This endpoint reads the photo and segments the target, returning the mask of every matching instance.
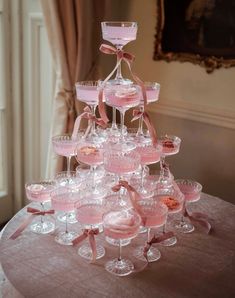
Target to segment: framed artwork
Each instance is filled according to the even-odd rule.
[[[155,45],[154,59],[158,60],[190,62],[204,66],[209,74],[218,68],[224,67],[226,68],[235,66],[235,0],[157,0],[157,23]]]

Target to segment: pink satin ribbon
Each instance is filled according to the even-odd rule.
[[[145,247],[144,248],[143,254],[147,261],[148,263],[148,259],[147,254],[152,245],[152,244],[156,243],[160,243],[168,239],[173,237],[174,235],[174,233],[172,232],[167,232],[157,237],[154,235],[152,239],[146,243]]]
[[[147,112],[135,109],[134,111],[133,109],[133,117],[131,121],[131,122],[136,120],[142,117],[148,129],[152,140],[153,146],[156,146],[157,144],[157,134],[153,124]]]
[[[207,234],[209,234],[211,232],[212,228],[212,226],[207,215],[199,212],[193,212],[190,214],[187,210],[185,206],[184,208],[184,213],[183,215],[188,218],[189,218],[190,221],[195,222],[199,224],[206,229]]]
[[[99,230],[97,229],[85,229],[81,235],[76,238],[72,241],[73,245],[76,245],[80,243],[86,239],[88,237],[89,242],[92,252],[92,258],[91,262],[95,262],[97,255],[96,243],[95,239],[95,235],[97,235],[99,234]]]
[[[135,58],[132,54],[116,48],[112,46],[105,44],[101,44],[100,49],[100,51],[106,54],[115,55],[117,56],[117,63],[115,67],[102,83],[102,84],[104,88],[105,84],[111,77],[117,69],[123,60],[124,61],[125,61],[134,80],[141,88],[144,102],[144,106],[145,108],[147,104],[147,100],[146,89],[143,82],[132,70],[132,69],[131,65]],[[107,123],[109,120],[106,114],[105,110],[105,106],[103,102],[103,89],[102,86],[99,95],[99,104],[98,106],[100,115],[103,120]]]
[[[31,213],[31,215],[25,219],[17,229],[9,238],[9,239],[13,239],[13,240],[17,238],[33,220],[35,216],[41,215],[42,216],[43,216],[47,214],[53,214],[56,212],[53,210],[41,211],[37,209],[30,207],[28,207],[27,210],[28,213]]]
[[[72,136],[72,140],[76,140],[78,131],[80,127],[80,123],[82,118],[87,119],[93,121],[95,121],[95,123],[103,128],[106,128],[107,125],[106,124],[101,118],[98,118],[94,115],[93,115],[91,110],[90,107],[86,106],[84,109],[84,112],[77,117],[75,121]],[[85,135],[89,132],[90,128],[88,125],[88,128],[86,132],[85,131]]]

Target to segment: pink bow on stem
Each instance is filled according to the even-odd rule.
[[[85,229],[81,235],[76,238],[72,241],[73,245],[76,245],[80,243],[86,239],[88,237],[89,242],[92,250],[92,258],[91,262],[94,262],[96,260],[97,252],[96,248],[95,235],[97,235],[99,234],[99,230],[97,229]]]
[[[103,88],[108,80],[109,80],[121,63],[123,60],[126,63],[132,76],[132,77],[137,84],[141,87],[143,96],[144,104],[145,108],[147,104],[147,100],[146,89],[143,82],[142,81],[132,70],[132,69],[131,65],[135,58],[132,54],[116,48],[112,46],[105,44],[101,44],[100,49],[100,51],[106,54],[116,55],[117,57],[117,62],[115,67],[112,71],[106,78],[103,82],[102,85],[99,95],[99,104],[98,106],[100,115],[103,120],[107,123],[109,120],[106,114],[105,110],[105,106],[103,102]]]
[[[33,207],[28,207],[27,210],[28,213],[31,213],[31,215],[25,219],[17,229],[9,238],[9,239],[13,239],[13,240],[17,238],[25,229],[32,221],[34,218],[34,217],[39,215],[43,216],[47,214],[54,214],[55,212],[54,210],[40,211],[39,209],[31,208]]]
[[[122,187],[124,187],[128,192],[131,202],[132,206],[135,210],[141,217],[143,225],[145,224],[146,220],[143,215],[143,213],[140,207],[137,202],[139,201],[141,197],[140,197],[139,193],[135,190],[135,188],[128,184],[130,183],[126,182],[128,181],[120,180],[118,184],[111,188],[114,192],[118,192],[121,188]]]
[[[148,259],[147,254],[152,245],[152,244],[156,243],[160,243],[168,239],[173,237],[174,235],[174,233],[172,232],[169,232],[165,233],[157,237],[154,235],[152,239],[145,244],[147,245],[145,245],[143,254],[147,261],[148,263]]]
[[[131,121],[132,122],[142,117],[148,129],[152,140],[153,146],[156,146],[157,142],[157,136],[156,131],[149,116],[147,112],[143,111],[141,111],[136,109],[134,110],[133,111],[133,117]]]
[[[95,121],[97,125],[101,126],[102,128],[106,128],[107,125],[106,124],[101,118],[97,118],[94,114],[93,116],[91,109],[87,106],[84,108],[84,112],[77,117],[75,121],[72,135],[72,139],[75,140],[76,140],[78,131],[80,126],[81,119],[84,118],[93,121]],[[89,131],[90,129],[90,127],[88,127],[85,133],[86,136]]]
[[[184,209],[184,217],[190,218],[189,219],[190,221],[195,222],[199,224],[205,228],[208,235],[210,233],[212,229],[212,225],[211,224],[208,220],[208,216],[205,214],[198,212],[192,212],[190,215],[186,208],[185,206]]]

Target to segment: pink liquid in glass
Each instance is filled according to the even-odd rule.
[[[105,236],[107,236],[113,239],[130,239],[136,237],[139,231],[139,227],[140,223],[139,218],[136,217],[136,215],[127,213],[126,215],[122,212],[116,212],[114,211],[109,213],[105,216],[104,223],[104,230]]]
[[[148,208],[143,207],[142,209],[141,207],[141,216],[143,225],[148,228],[155,227],[159,227],[163,226],[166,222],[167,218],[167,210],[164,209],[166,208],[161,208],[161,207],[157,209],[153,208]]]
[[[185,185],[181,184],[179,185],[178,183],[178,186],[180,190],[184,195],[186,201],[189,202],[195,202],[199,200],[200,198],[200,193],[202,192],[200,192],[196,189],[195,188],[193,185]]]
[[[85,164],[92,165],[99,165],[103,163],[103,149],[97,148],[95,146],[85,145],[77,149],[77,157],[76,155],[77,160]]]
[[[120,175],[121,174],[127,173],[131,173],[138,169],[139,163],[137,162],[132,158],[128,156],[122,156],[118,157],[112,157],[104,163],[104,167],[106,171]]]
[[[88,104],[89,105],[98,105],[98,98],[99,92],[97,86],[90,86],[76,85],[76,89],[77,99]]]
[[[94,225],[101,224],[103,215],[106,210],[105,209],[102,205],[97,204],[93,203],[95,204],[87,204],[77,207],[77,219],[81,224],[88,225]]]
[[[32,201],[43,202],[49,201],[51,199],[50,195],[53,190],[54,190],[55,186],[51,185],[46,185],[36,184],[37,183],[26,186],[26,194],[28,199]]]
[[[57,211],[61,211],[68,212],[72,211],[75,209],[75,205],[77,201],[77,199],[73,196],[68,193],[63,193],[59,194],[59,193],[57,194],[52,196],[51,201],[52,208]]]
[[[152,146],[147,146],[143,147],[139,146],[141,147],[137,147],[136,150],[140,155],[141,159],[141,164],[144,165],[148,165],[153,164],[159,162],[160,158],[160,151],[156,151],[158,150]]]
[[[137,93],[130,95],[123,95],[119,96],[118,93],[112,93],[114,94],[109,94],[106,98],[106,103],[117,108],[124,108],[128,109],[134,107],[138,105],[140,101],[140,95]]]
[[[56,153],[61,156],[66,156],[64,157],[73,156],[75,155],[75,150],[77,145],[77,141],[69,140],[56,140],[58,141],[53,141],[53,148],[55,152]]]
[[[118,26],[109,26],[105,25],[107,26],[102,26],[102,29],[103,39],[108,41],[117,46],[123,46],[132,41],[136,39],[137,30],[137,26],[130,27],[122,26],[124,27]]]

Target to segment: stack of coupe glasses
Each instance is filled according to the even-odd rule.
[[[106,263],[105,268],[108,272],[120,276],[128,275],[135,270],[133,263],[121,256],[121,247],[127,245],[141,233],[146,233],[146,241],[151,241],[151,228],[160,228],[158,234],[166,234],[166,224],[172,213],[182,213],[182,218],[174,224],[178,230],[185,233],[192,232],[194,228],[184,217],[182,211],[185,206],[185,202],[195,201],[200,198],[201,184],[188,180],[175,181],[165,161],[165,157],[179,153],[181,139],[175,136],[167,135],[158,138],[157,145],[153,145],[149,131],[143,128],[143,118],[139,117],[139,128],[126,128],[125,123],[125,112],[130,109],[138,107],[143,113],[144,105],[142,89],[138,84],[122,77],[120,60],[114,79],[103,81],[85,81],[76,83],[76,91],[77,99],[87,104],[90,110],[88,119],[81,120],[88,122],[88,129],[79,129],[73,135],[60,135],[52,138],[54,151],[59,155],[67,157],[67,171],[58,173],[53,181],[26,183],[26,193],[29,200],[39,202],[44,211],[46,202],[50,201],[52,208],[55,212],[55,216],[41,216],[39,221],[34,221],[30,228],[34,232],[40,234],[46,234],[54,231],[55,241],[61,245],[73,245],[78,236],[83,234],[85,230],[96,234],[104,233],[106,241],[111,245],[119,246],[119,254],[117,258]],[[137,29],[137,22],[101,22],[103,39],[112,43],[119,52],[127,43],[136,39]],[[112,123],[108,127],[103,128],[96,124],[96,117],[100,88],[103,88],[103,102],[112,108]],[[145,87],[148,104],[157,101],[159,96],[160,84],[153,82],[146,82]],[[79,245],[78,254],[88,260],[92,260],[94,248],[90,247],[89,242],[86,240]],[[96,259],[102,258],[106,253],[101,241],[104,237],[96,235]],[[120,181],[126,181],[138,195],[134,205],[126,188],[121,186],[115,190]],[[157,261],[161,255],[159,250],[155,247],[151,247],[147,253],[147,262]],[[133,255],[138,259],[145,261],[144,251],[145,243],[141,247],[133,247]],[[150,175],[148,166],[160,162],[160,175]],[[177,238],[173,236],[162,241],[161,245],[170,246],[176,244]],[[78,165],[75,172],[70,169],[70,162],[72,157],[76,158]],[[65,230],[60,230],[57,225],[57,221],[64,222]],[[121,118],[120,125],[116,123],[116,114],[118,110]]]

